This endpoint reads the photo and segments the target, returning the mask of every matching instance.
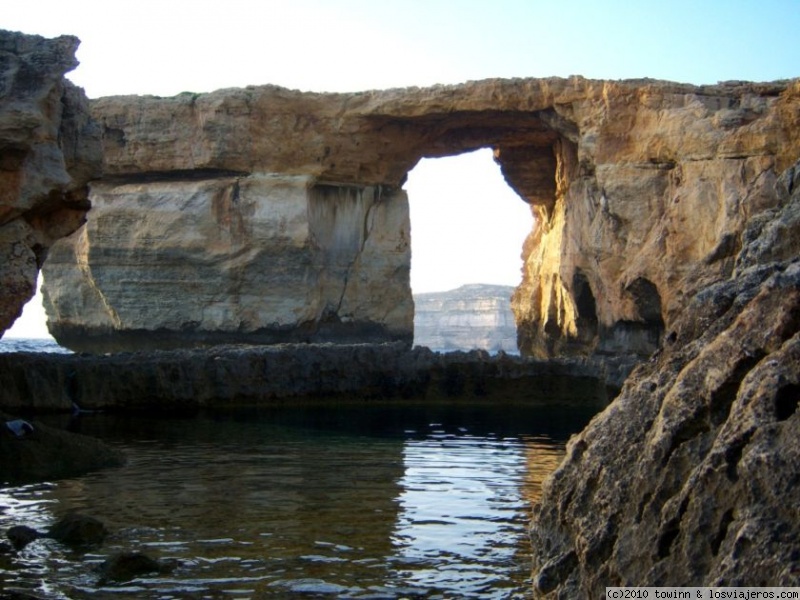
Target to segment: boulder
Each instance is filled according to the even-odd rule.
[[[32,542],[46,536],[43,533],[30,527],[22,525],[18,525],[8,529],[6,535],[15,550],[20,550]]]
[[[77,547],[98,546],[103,542],[108,534],[108,530],[102,522],[93,517],[77,513],[68,513],[62,517],[48,529],[47,536],[68,546]]]
[[[101,583],[113,582],[117,583],[126,582],[138,577],[162,573],[166,570],[165,565],[141,552],[128,551],[114,554],[106,559],[98,568]]]
[[[22,435],[17,435],[5,426],[0,427],[0,483],[9,484],[17,484],[76,476],[92,470],[123,465],[124,458],[121,452],[94,438],[50,427],[35,421],[27,422],[31,428]],[[0,424],[18,420],[0,413]]]

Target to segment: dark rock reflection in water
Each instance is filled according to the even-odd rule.
[[[525,598],[530,586],[530,563],[527,532],[531,499],[537,495],[541,479],[556,466],[568,435],[581,428],[597,408],[454,404],[446,405],[351,405],[292,408],[169,419],[93,416],[80,422],[81,431],[101,437],[125,450],[129,465],[74,479],[0,490],[0,529],[22,524],[44,529],[65,512],[80,511],[102,520],[112,533],[103,546],[83,554],[68,551],[50,540],[37,540],[17,556],[0,556],[0,589],[33,591],[51,598],[405,598]],[[170,573],[102,587],[94,570],[107,556],[120,551],[139,551],[175,566]]]

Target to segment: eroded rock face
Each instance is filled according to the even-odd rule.
[[[403,180],[418,160],[491,146],[509,184],[531,205],[537,221],[524,249],[524,278],[513,299],[521,352],[532,355],[651,353],[697,289],[730,276],[748,218],[780,203],[774,192],[775,180],[800,154],[800,81],[759,84],[736,82],[700,87],[648,80],[613,82],[571,79],[490,80],[459,85],[346,94],[303,93],[267,86],[170,97],[106,97],[93,103],[93,114],[103,126],[106,180],[93,188],[94,209],[88,226],[56,252],[46,266],[46,293],[51,328],[61,343],[84,349],[146,347],[162,342],[328,339],[412,339],[413,307],[408,282],[409,228]]]
[[[92,186],[93,213],[86,226],[54,250],[45,269],[45,301],[53,334],[64,346],[91,351],[228,343],[245,340],[251,343],[406,340],[410,334],[408,320],[413,309],[408,288],[408,207],[404,192],[375,186],[316,185],[306,176],[248,174],[147,182],[101,182]]]
[[[470,284],[444,292],[434,292],[415,294],[414,339],[415,345],[425,346],[435,351],[446,351],[479,349],[495,352],[500,351],[516,353],[516,328],[510,302],[514,288],[509,286],[478,284]]]
[[[606,585],[667,586],[796,586],[800,580],[800,526],[795,509],[800,501],[800,412],[800,178],[797,164],[777,182],[774,193],[782,206],[754,217],[742,236],[746,243],[737,256],[733,277],[702,289],[667,334],[664,350],[633,372],[619,397],[569,444],[566,459],[546,484],[531,532],[535,561],[535,585],[539,596],[563,598],[600,597]]]
[[[90,118],[88,103],[82,90],[64,79],[64,74],[78,66],[74,54],[79,42],[76,38],[68,36],[51,39],[0,30],[0,258],[0,288],[2,292],[0,303],[0,334],[8,329],[20,314],[23,306],[34,294],[38,273],[49,249],[56,240],[73,232],[82,224],[89,205],[87,181],[100,175],[101,163],[100,130]]]

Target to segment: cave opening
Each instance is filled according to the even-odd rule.
[[[507,183],[489,147],[441,158],[423,158],[409,174],[404,186],[409,198],[411,229],[411,286],[415,299],[415,344],[428,346],[436,350],[481,349],[516,353],[516,327],[510,305],[511,292],[522,280],[522,251],[524,242],[534,226],[531,208]],[[486,310],[485,314],[477,313],[473,308],[480,301]]]

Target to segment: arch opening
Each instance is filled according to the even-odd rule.
[[[511,308],[511,295],[522,279],[524,241],[534,228],[532,208],[507,183],[489,147],[473,151],[439,158],[423,158],[410,173],[404,186],[409,198],[411,229],[411,286],[415,301],[415,344],[442,351],[476,349],[517,353],[516,326]]]
[[[37,278],[35,295],[24,305],[21,315],[16,319],[11,327],[4,333],[3,337],[10,339],[38,339],[53,340],[52,336],[49,331],[46,324],[47,320],[43,304],[42,285],[42,274],[40,272]]]

